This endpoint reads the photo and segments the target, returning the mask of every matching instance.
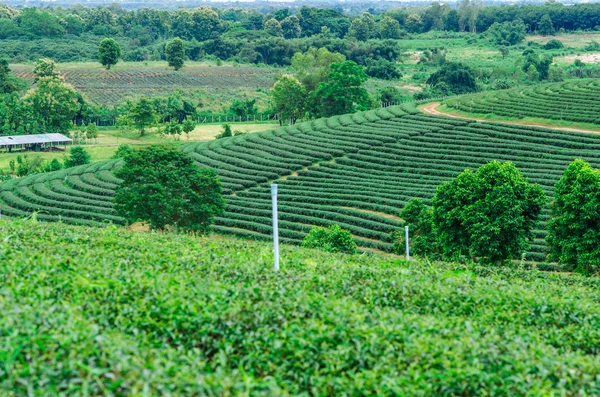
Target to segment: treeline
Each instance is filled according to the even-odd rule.
[[[538,31],[541,24],[550,22],[555,30],[589,30],[600,26],[600,4],[526,6],[484,7],[476,0],[463,0],[454,8],[436,3],[429,7],[417,8],[397,8],[375,15],[366,12],[357,16],[346,15],[339,9],[303,7],[294,13],[285,8],[263,13],[257,10],[203,7],[173,11],[146,9],[128,11],[117,6],[90,8],[79,6],[72,8],[31,8],[17,9],[0,5],[0,54],[16,61],[34,60],[41,57],[51,57],[59,61],[96,60],[98,37],[114,37],[123,48],[123,59],[130,61],[165,60],[165,42],[177,36],[184,40],[186,55],[194,61],[210,57],[256,63],[288,65],[294,53],[306,51],[309,47],[322,48],[344,54],[348,59],[364,65],[366,58],[386,54],[390,47],[388,40],[407,38],[411,35],[431,31],[463,32],[484,32],[495,23],[522,20],[528,32]]]

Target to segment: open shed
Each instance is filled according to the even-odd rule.
[[[59,133],[53,133],[49,134],[22,135],[12,136],[0,136],[0,148],[6,148],[9,153],[12,149],[17,148],[36,151],[56,147],[62,145],[66,145],[72,142],[71,139]]]

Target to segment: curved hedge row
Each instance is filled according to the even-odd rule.
[[[270,239],[271,230],[271,201],[269,184],[275,181],[279,184],[280,229],[282,241],[299,244],[311,227],[338,224],[351,232],[362,249],[391,250],[390,234],[403,227],[398,212],[410,198],[419,197],[429,203],[438,184],[451,179],[466,168],[475,168],[491,160],[513,161],[531,181],[540,183],[550,197],[553,192],[553,186],[569,163],[576,157],[584,158],[596,167],[600,167],[600,137],[539,128],[487,123],[418,114],[411,108],[404,106],[321,119],[275,130],[208,142],[188,144],[181,149],[201,165],[215,168],[221,177],[228,205],[227,211],[216,219],[215,232],[255,239]],[[16,179],[0,185],[0,210],[8,216],[26,216],[36,211],[40,219],[98,225],[104,222],[123,223],[113,209],[112,198],[119,181],[111,172],[123,162],[112,160],[60,171]],[[549,207],[543,211],[528,258],[538,260],[545,259],[545,223],[549,217]]]
[[[461,96],[448,99],[445,103],[449,107],[465,112],[516,118],[531,117],[600,124],[600,82],[596,79],[580,79],[580,80],[546,84],[516,88],[506,90],[481,93]]]

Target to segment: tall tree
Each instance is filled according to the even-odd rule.
[[[553,24],[553,22],[549,14],[544,14],[541,18],[538,24],[538,33],[541,35],[546,36],[550,36],[555,34],[555,30]]]
[[[298,118],[302,117],[305,112],[306,98],[307,94],[306,90],[299,81],[292,76],[284,75],[275,83],[271,93],[276,112],[280,114],[280,119],[288,119],[290,125],[294,124]]]
[[[283,34],[282,26],[279,21],[273,18],[271,18],[264,23],[264,30],[269,34],[276,37],[280,37],[284,35]]]
[[[167,228],[200,234],[207,234],[215,216],[221,214],[225,207],[221,185],[215,171],[208,168],[199,168],[191,158],[175,147],[155,145],[141,150],[136,150],[125,154],[123,167],[114,173],[124,181],[117,188],[114,199],[118,213],[131,223],[141,221],[149,223],[151,229],[163,230]]]
[[[173,67],[176,71],[183,67],[185,60],[185,55],[184,42],[179,38],[175,38],[167,44],[166,49],[166,58],[169,66]]]
[[[114,39],[110,38],[104,38],[99,45],[98,56],[101,64],[108,69],[117,64],[121,56],[121,47]]]
[[[433,220],[435,231],[444,255],[448,258],[457,258],[461,255],[467,255],[473,258],[480,258],[487,262],[498,263],[518,257],[530,247],[528,241],[533,239],[532,231],[537,222],[543,206],[548,199],[540,185],[530,183],[511,162],[501,163],[494,161],[480,167],[476,172],[466,170],[454,179],[439,186],[433,198]]]
[[[145,128],[155,123],[156,121],[156,117],[152,103],[147,97],[142,97],[132,106],[128,113],[128,118],[132,124],[136,126],[140,131],[140,135],[143,136],[145,132]]]
[[[34,75],[34,82],[36,82],[41,78],[47,77],[54,78],[58,77],[59,73],[56,70],[56,65],[54,61],[50,59],[46,58],[42,58],[35,61],[35,66],[33,71]]]
[[[301,36],[302,31],[301,29],[300,22],[297,16],[294,15],[287,17],[281,21],[282,32],[285,39],[290,39],[297,38]]]
[[[548,224],[548,234],[546,239],[550,250],[550,259],[558,261],[569,266],[569,269],[585,273],[597,272],[600,267],[600,208],[600,170],[594,169],[585,161],[578,159],[571,163],[555,186],[552,217]]]
[[[11,69],[9,68],[8,61],[4,59],[0,59],[0,94],[8,94],[16,92],[24,88],[25,84],[22,81],[11,74]]]
[[[59,78],[43,77],[38,80],[36,88],[27,93],[23,99],[24,106],[31,111],[30,115],[35,121],[35,132],[54,133],[63,133],[69,130],[72,125],[72,121],[81,109],[82,105],[80,101],[80,97],[72,87]]]
[[[328,76],[328,81],[320,84],[315,94],[318,102],[321,116],[326,117],[338,114],[351,113],[369,109],[371,101],[368,92],[363,86],[368,77],[362,66],[358,65],[352,61],[346,61],[342,63],[333,63],[331,66],[331,71]]]

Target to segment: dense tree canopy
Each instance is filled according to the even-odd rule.
[[[113,39],[109,38],[105,38],[105,39],[101,41],[98,51],[98,56],[100,63],[108,69],[117,64],[121,56],[121,48],[119,44]]]
[[[589,164],[582,160],[576,160],[571,163],[555,186],[552,217],[548,224],[548,231],[547,242],[550,249],[550,258],[570,266],[570,269],[586,273],[598,271],[600,264],[600,171],[592,168]]]
[[[529,246],[528,241],[533,238],[532,231],[538,220],[541,210],[547,199],[541,187],[530,183],[511,162],[501,163],[494,161],[480,167],[476,172],[467,169],[453,180],[439,186],[433,199],[433,223],[437,239],[444,255],[449,258],[455,258],[461,255],[465,255],[491,262],[502,262],[512,258],[518,258]]]
[[[117,212],[131,223],[140,221],[147,222],[152,229],[163,230],[167,228],[201,234],[208,233],[214,217],[222,213],[225,207],[221,185],[214,170],[206,168],[199,168],[192,159],[176,148],[167,146],[155,145],[144,149],[132,151],[125,155],[123,167],[115,173],[123,181],[116,190],[115,199]]]

